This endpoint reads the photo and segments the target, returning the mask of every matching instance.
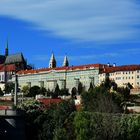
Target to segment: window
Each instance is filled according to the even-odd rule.
[[[139,82],[137,82],[137,85],[139,85]]]
[[[133,75],[132,78],[133,80]]]
[[[137,70],[137,73],[139,73],[139,70]]]
[[[139,75],[137,75],[137,78],[139,78]]]

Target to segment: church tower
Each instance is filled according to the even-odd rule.
[[[5,53],[5,57],[7,57],[9,55],[8,44],[8,39],[6,43]]]
[[[67,56],[65,56],[64,59],[62,66],[66,67],[70,65],[69,64]]]
[[[56,66],[56,61],[53,53],[52,53],[49,63],[49,68],[55,68]]]

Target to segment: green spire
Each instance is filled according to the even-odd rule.
[[[8,51],[8,40],[7,38],[6,45],[5,52],[5,56],[8,56],[9,52]]]

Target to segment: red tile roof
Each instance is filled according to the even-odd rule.
[[[109,67],[107,66],[103,68],[105,69],[101,69],[103,70],[99,72],[102,73],[110,73],[120,71],[131,71],[140,70],[140,65],[124,65],[122,66],[118,66],[112,67],[114,66]]]
[[[12,71],[16,70],[15,69],[15,65],[13,64],[6,65],[2,64],[0,64],[0,72],[7,71],[7,72]]]
[[[64,67],[50,68],[44,68],[38,69],[26,70],[22,70],[17,73],[18,74],[24,74],[35,73],[47,71],[54,70],[58,71],[61,70],[74,70],[83,69],[87,68],[96,67],[100,68],[104,66],[103,64],[88,64],[86,65],[72,66]]]

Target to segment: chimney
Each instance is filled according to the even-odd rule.
[[[113,67],[116,67],[116,63],[113,63]]]
[[[109,61],[107,64],[108,68],[110,65]]]

